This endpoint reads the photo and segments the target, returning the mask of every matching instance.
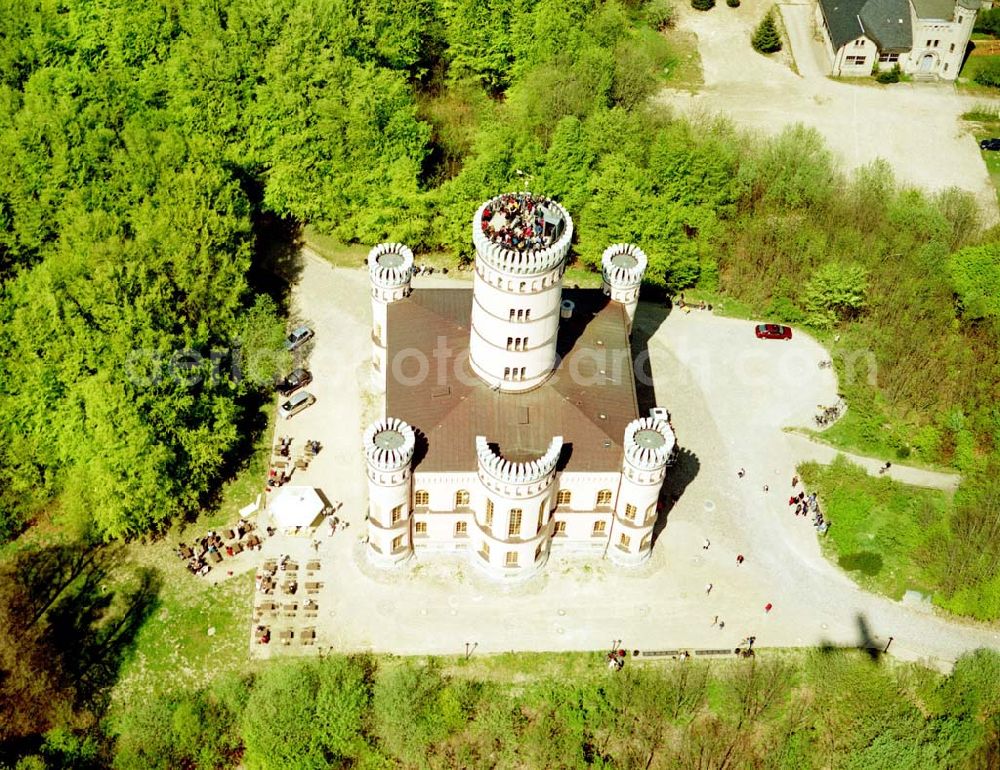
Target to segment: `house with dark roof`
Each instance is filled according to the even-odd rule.
[[[901,71],[918,79],[933,80],[954,80],[958,76],[981,0],[818,0],[817,19],[831,63],[831,74],[841,76],[869,76],[877,69],[888,69],[898,65]]]

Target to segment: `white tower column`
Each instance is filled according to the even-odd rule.
[[[618,243],[610,246],[602,253],[602,292],[614,301],[624,305],[628,320],[628,329],[630,333],[638,302],[641,283],[648,261],[646,256],[640,248],[632,244]]]
[[[645,562],[651,554],[652,531],[657,518],[657,504],[667,467],[674,458],[676,442],[673,430],[666,420],[656,417],[645,417],[630,422],[625,431],[623,473],[613,518],[607,555],[610,560],[621,565],[632,566]]]
[[[476,250],[473,305],[470,338],[470,365],[479,377],[505,391],[524,391],[540,385],[551,373],[555,364],[561,294],[561,281],[573,233],[573,223],[565,209],[554,201],[522,193],[497,196],[481,206],[473,218],[473,240]]]
[[[368,538],[367,553],[371,562],[381,567],[390,567],[408,558],[412,553],[411,515],[412,511],[412,473],[411,464],[415,448],[415,433],[410,425],[399,419],[388,417],[373,423],[365,432],[363,440],[366,457],[369,492]]]
[[[372,373],[374,386],[380,391],[385,391],[388,365],[387,356],[387,309],[389,304],[404,298],[410,294],[414,260],[412,251],[401,243],[381,243],[372,248],[367,257],[371,288],[372,318]]]
[[[508,461],[495,451],[483,436],[478,436],[476,442],[480,488],[477,492],[476,512],[470,557],[474,564],[490,576],[501,579],[515,579],[528,577],[538,571],[548,559],[552,535],[551,512],[554,507],[556,466],[563,446],[562,436],[554,437],[545,453],[538,459],[521,463]]]

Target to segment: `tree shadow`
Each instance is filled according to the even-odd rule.
[[[275,301],[283,315],[289,315],[291,290],[300,278],[304,265],[301,251],[303,244],[301,225],[296,220],[280,218],[265,211],[254,216],[255,253],[248,275],[248,281],[255,292],[269,295]]]
[[[110,690],[118,678],[122,663],[133,649],[139,629],[157,606],[161,582],[155,570],[141,569],[127,577],[112,568],[121,563],[120,548],[87,549],[79,545],[60,545],[22,551],[3,566],[0,578],[0,764],[36,748],[45,732],[53,727],[86,728],[96,724],[106,709]]]

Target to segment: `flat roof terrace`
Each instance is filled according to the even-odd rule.
[[[490,201],[483,210],[481,225],[484,233],[490,241],[506,249],[528,251],[547,248],[557,241],[564,231],[566,224],[563,214],[558,206],[550,204],[548,199],[528,193],[513,193],[499,196]]]

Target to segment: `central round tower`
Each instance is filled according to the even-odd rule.
[[[573,233],[573,223],[567,211],[554,201],[527,193],[516,193],[497,196],[483,204],[473,218],[473,242],[476,250],[474,288],[470,338],[470,365],[480,378],[504,391],[524,391],[540,385],[552,372],[555,362],[561,298],[561,281]]]

